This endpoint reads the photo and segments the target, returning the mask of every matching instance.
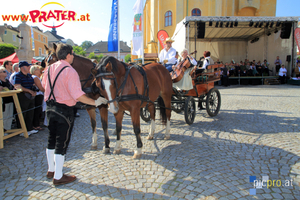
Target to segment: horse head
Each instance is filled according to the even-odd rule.
[[[119,105],[118,104],[119,98],[118,93],[120,92],[120,88],[118,88],[118,84],[120,87],[120,71],[118,67],[118,61],[113,57],[104,57],[99,63],[97,66],[97,69],[92,69],[92,74],[94,75],[95,79],[94,84],[100,89],[100,93],[104,95],[104,96],[108,101],[109,107],[109,111],[115,114],[117,113],[119,109]]]
[[[57,47],[55,43],[53,43],[53,45],[54,49],[51,49],[49,48],[45,45],[44,45],[46,50],[47,56],[48,57],[44,57],[46,58],[42,61],[41,66],[44,68],[52,64],[57,61],[58,61],[58,59],[56,53],[56,49]]]

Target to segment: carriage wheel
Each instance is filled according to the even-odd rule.
[[[150,113],[147,106],[140,109],[140,115],[142,119],[146,122],[149,122],[151,118],[150,117]]]
[[[183,109],[183,103],[181,103],[175,102],[177,103],[172,102],[172,111],[176,112],[177,113],[181,113]],[[172,101],[176,101],[179,100],[178,97],[174,96],[172,96]]]
[[[208,92],[206,99],[206,108],[208,115],[212,117],[217,115],[220,109],[221,103],[221,99],[220,92],[215,87]]]
[[[187,99],[186,97],[184,111],[185,119],[186,123],[190,125],[194,122],[196,112],[195,105],[195,101],[193,97],[189,96]]]

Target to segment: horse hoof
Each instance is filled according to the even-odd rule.
[[[105,146],[103,149],[103,153],[106,154],[110,153],[110,148],[105,148]]]
[[[142,155],[143,154],[136,154],[136,153],[133,155],[133,159],[140,159]]]
[[[165,140],[169,140],[170,139],[170,135],[164,137]]]
[[[121,152],[121,150],[114,150],[114,152],[112,153],[116,154],[120,154]]]
[[[147,140],[153,140],[153,136],[149,136],[148,135]]]
[[[91,146],[91,150],[97,150],[97,146]]]

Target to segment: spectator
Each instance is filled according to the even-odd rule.
[[[300,61],[299,63],[298,61],[297,66],[295,69],[295,73],[296,77],[300,77]]]
[[[14,81],[15,79],[15,88],[17,89],[21,89],[24,91],[20,93],[18,93],[18,96],[23,115],[28,133],[28,135],[32,134],[33,133],[37,133],[38,131],[33,129],[32,125],[34,113],[34,110],[29,110],[33,108],[34,108],[36,92],[34,86],[33,88],[34,82],[34,80],[29,72],[30,72],[30,65],[29,63],[25,61],[20,61],[19,64],[20,72],[18,72],[15,76]],[[18,128],[22,128],[21,127],[19,120],[17,120],[17,124]]]
[[[278,73],[281,65],[282,65],[282,61],[278,58],[280,57],[278,55],[274,63],[276,67],[276,73]]]
[[[42,86],[40,76],[41,78],[41,66],[36,65],[32,65],[30,69],[30,73],[32,74],[32,78],[34,79],[34,83],[36,87],[36,90],[38,90],[36,94],[35,101],[35,105],[33,120],[32,125],[33,123],[33,129],[38,131],[43,130],[40,126],[40,116],[42,112],[42,106],[44,98],[44,93],[45,89]]]
[[[13,118],[9,118],[13,115],[13,97],[11,96],[9,97],[3,97],[3,104],[1,105],[0,106],[2,106],[3,114],[3,125],[4,131],[11,129],[12,119]],[[7,78],[7,72],[5,68],[6,67],[1,66],[0,69],[0,91],[6,91],[13,90],[14,88]]]
[[[285,84],[286,75],[287,71],[284,65],[283,64],[279,70],[279,78],[281,82],[281,84]]]
[[[228,77],[229,74],[228,69],[225,65],[222,69],[221,67],[222,72],[221,70],[222,76],[221,80],[224,86],[227,87],[228,85],[229,80]]]
[[[298,63],[296,64],[300,63],[300,57],[297,57],[296,63]]]
[[[8,60],[4,61],[3,65],[6,69],[7,73],[7,77],[5,77],[9,80],[10,77],[12,73],[12,62],[10,61],[6,61]]]
[[[19,65],[20,64],[17,63],[13,64],[13,68],[12,66],[13,72],[10,77],[9,80],[12,85],[14,85],[14,78],[17,72],[19,72]]]
[[[256,65],[256,69],[258,73],[258,75],[260,75],[261,76],[263,72],[262,65],[260,61],[258,61]]]

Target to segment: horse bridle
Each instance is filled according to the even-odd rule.
[[[127,80],[128,74],[130,73],[130,69],[126,68],[125,67],[126,71],[124,80],[119,88],[118,89],[118,85],[116,79],[116,78],[113,72],[107,72],[98,74],[95,76],[96,80],[99,78],[101,79],[101,85],[102,89],[104,89],[103,86],[103,79],[108,80],[113,80],[116,86],[117,91],[116,94],[117,94],[115,99],[107,101],[107,103],[111,103],[115,101],[119,102],[121,99],[121,98],[123,91],[124,88]],[[104,78],[107,76],[114,76],[111,78]]]

